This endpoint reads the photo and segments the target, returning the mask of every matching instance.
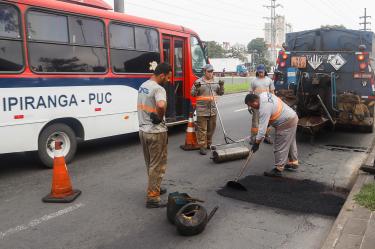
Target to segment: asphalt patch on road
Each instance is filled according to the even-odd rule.
[[[281,178],[276,178],[261,176],[256,176],[252,175],[238,181],[246,187],[247,191],[234,190],[225,186],[217,191],[219,195],[239,200],[271,207],[292,211],[306,213],[313,213],[331,216],[337,216],[346,198],[346,193],[338,193],[333,191],[323,184],[309,180],[299,180],[285,177]]]

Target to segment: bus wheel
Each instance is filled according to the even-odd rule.
[[[57,140],[62,142],[62,153],[64,156],[67,163],[71,161],[75,154],[77,147],[77,143],[76,136],[74,132],[68,125],[61,123],[57,123],[49,126],[44,129],[39,136],[38,145],[38,152],[39,158],[44,165],[49,168],[53,168],[53,162],[55,143],[53,143]]]

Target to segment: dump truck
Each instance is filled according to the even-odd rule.
[[[326,125],[347,127],[373,133],[374,117],[375,89],[374,82],[374,60],[375,48],[373,32],[334,28],[321,28],[298,32],[286,33],[286,41],[278,55],[274,79],[276,94],[296,110],[300,119],[298,126],[314,134]]]

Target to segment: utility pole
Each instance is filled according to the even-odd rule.
[[[276,54],[276,8],[279,7],[284,7],[280,4],[276,4],[276,1],[278,0],[270,0],[270,5],[266,5],[262,6],[264,7],[271,10],[270,17],[263,17],[266,19],[270,20],[270,25],[271,43],[271,57],[272,63],[275,63],[277,55]]]
[[[371,16],[367,16],[366,7],[364,10],[364,16],[361,16],[360,19],[364,19],[364,21],[358,24],[363,25],[364,28],[359,30],[365,31],[369,31],[372,29],[368,28],[367,29],[367,25],[371,25],[371,22],[367,22],[368,17],[370,20]]]
[[[114,11],[117,12],[124,13],[125,9],[124,11],[124,0],[114,0]]]

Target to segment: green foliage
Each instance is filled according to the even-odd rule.
[[[240,92],[245,92],[249,90],[249,84],[247,83],[243,83],[239,84],[226,84],[225,87],[225,92],[226,94]]]
[[[345,29],[347,28],[343,25],[341,24],[339,25],[321,25],[321,28],[330,29]]]
[[[263,38],[255,38],[248,43],[247,47],[248,53],[253,54],[253,62],[255,65],[264,64],[267,68],[268,72],[269,71],[272,64],[272,63],[267,60],[266,58],[267,52],[268,54],[267,46]]]
[[[206,41],[208,52],[208,57],[211,58],[224,58],[225,56],[225,51],[220,44],[214,41],[208,41],[207,43]]]
[[[247,48],[248,52],[251,53],[255,51],[259,54],[264,56],[265,55],[267,50],[267,46],[263,38],[255,38],[248,43]]]
[[[365,207],[373,211],[375,211],[375,184],[365,184],[362,188],[360,192],[354,197],[355,201],[360,205]]]

